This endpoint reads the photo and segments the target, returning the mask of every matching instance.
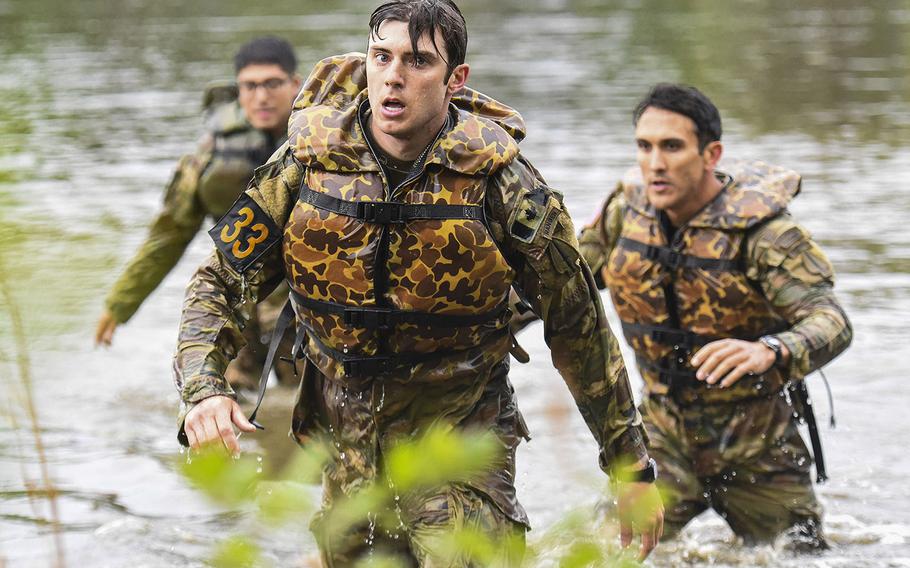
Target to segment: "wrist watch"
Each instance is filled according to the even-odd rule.
[[[628,472],[627,477],[627,481],[631,482],[650,483],[654,483],[658,475],[657,464],[653,458],[649,458],[647,465],[644,469]]]
[[[760,337],[758,342],[760,342],[774,353],[775,357],[773,366],[778,367],[782,361],[782,343],[777,337],[769,335]]]

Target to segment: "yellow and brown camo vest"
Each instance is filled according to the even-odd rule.
[[[216,85],[208,88],[204,96],[206,137],[205,142],[208,151],[207,162],[199,177],[198,196],[207,214],[217,219],[224,215],[247,186],[256,168],[266,162],[275,148],[275,141],[265,133],[254,128],[248,122],[242,109],[237,101],[237,89],[235,85]]]
[[[648,204],[644,187],[637,169],[630,172],[622,183],[627,204],[623,216],[622,232],[603,272],[623,327],[624,334],[634,350],[648,393],[672,394],[685,400],[724,401],[739,400],[775,391],[787,380],[779,370],[773,369],[759,377],[745,377],[728,389],[712,388],[694,379],[694,371],[688,363],[691,353],[705,343],[722,338],[756,339],[765,334],[779,331],[788,325],[775,312],[756,284],[749,281],[744,272],[745,240],[749,230],[781,213],[800,189],[800,176],[794,172],[759,162],[738,162],[725,165],[718,175],[727,183],[719,195],[691,220],[675,232],[672,242],[667,242],[655,209]]]
[[[283,253],[298,319],[307,331],[306,354],[329,378],[367,377],[390,373],[433,376],[432,370],[468,364],[471,351],[509,353],[506,301],[515,274],[498,249],[483,219],[484,195],[490,176],[510,163],[519,154],[516,140],[494,121],[451,106],[450,125],[431,146],[423,166],[391,193],[362,129],[360,113],[367,100],[365,90],[351,100],[329,95],[310,101],[292,115],[289,140],[303,171],[299,198],[285,227]]]

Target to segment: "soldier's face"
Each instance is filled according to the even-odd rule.
[[[239,103],[251,125],[255,128],[280,134],[285,131],[294,100],[300,88],[301,80],[299,76],[287,74],[278,64],[250,64],[240,70],[236,78],[239,89]]]
[[[380,25],[379,34],[370,34],[366,70],[371,111],[371,131],[385,151],[393,153],[397,150],[409,151],[419,145],[418,152],[429,142],[443,124],[451,95],[465,84],[469,67],[464,64],[457,66],[447,79],[446,46],[439,31],[435,29],[436,43],[441,53],[437,52],[429,36],[425,35],[417,42],[418,52],[413,53],[407,22],[388,20]]]
[[[649,107],[641,115],[635,129],[638,162],[646,188],[648,200],[656,209],[667,211],[671,218],[684,216],[693,203],[700,204],[700,194],[708,188],[719,153],[720,142],[710,142],[703,151],[699,150],[695,123],[686,116],[659,108]]]

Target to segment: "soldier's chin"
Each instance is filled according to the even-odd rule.
[[[267,119],[260,118],[253,116],[249,117],[249,121],[252,127],[258,130],[275,130],[278,126],[278,122],[277,118],[271,117]]]

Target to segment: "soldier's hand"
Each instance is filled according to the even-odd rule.
[[[728,387],[734,384],[746,374],[760,374],[766,372],[775,362],[775,353],[770,349],[760,342],[753,342],[735,339],[724,339],[709,343],[700,349],[691,359],[692,366],[696,368],[696,377],[700,380],[712,385],[720,382],[720,387]],[[784,351],[783,355],[788,357],[788,352]]]
[[[239,456],[240,448],[238,438],[234,426],[245,432],[252,432],[256,430],[255,426],[248,421],[237,402],[226,396],[213,396],[202,401],[189,411],[185,417],[184,428],[191,448],[197,450],[205,446],[216,444],[223,446],[232,456]]]
[[[112,341],[113,335],[119,324],[108,310],[104,310],[99,319],[96,329],[94,341],[96,347],[100,345],[110,346]]]
[[[662,501],[655,483],[631,482],[618,482],[616,485],[617,503],[620,528],[621,544],[624,549],[632,543],[634,534],[641,534],[641,544],[638,557],[639,561],[643,561],[658,544],[663,533],[664,511]]]

